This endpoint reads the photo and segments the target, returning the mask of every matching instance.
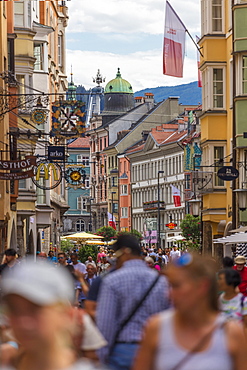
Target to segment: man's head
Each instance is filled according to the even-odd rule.
[[[95,275],[96,269],[94,264],[88,263],[86,269],[88,276],[88,278],[91,278]]]
[[[66,265],[66,257],[64,252],[60,252],[59,254],[58,252],[58,260],[59,264],[64,265]]]
[[[141,256],[141,249],[140,244],[138,240],[135,236],[131,235],[124,235],[124,234],[119,236],[115,244],[114,245],[115,255],[117,259],[118,264],[122,265],[125,261],[132,259],[139,259]]]
[[[6,261],[7,261],[7,264],[11,263],[12,261],[16,259],[16,250],[12,248],[8,248],[10,249],[6,249],[4,253]]]
[[[38,259],[43,259],[43,260],[47,258],[47,256],[45,252],[40,252],[37,256]]]
[[[50,257],[53,257],[54,255],[54,253],[51,249],[48,253],[49,258]]]
[[[91,262],[93,261],[92,256],[88,256],[88,261]]]
[[[72,253],[71,256],[71,260],[73,264],[77,264],[78,262],[78,257],[77,253]]]
[[[239,271],[242,271],[244,268],[246,262],[246,258],[244,256],[240,256],[240,255],[236,257],[234,261],[236,265],[236,269]]]

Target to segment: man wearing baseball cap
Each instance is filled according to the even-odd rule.
[[[235,266],[233,268],[238,271],[241,277],[241,282],[239,286],[238,287],[240,292],[245,296],[247,296],[247,267],[245,266],[246,262],[246,258],[243,256],[240,255],[236,257],[234,261],[235,262]]]

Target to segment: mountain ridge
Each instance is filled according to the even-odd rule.
[[[145,93],[153,93],[154,95],[155,102],[159,102],[165,100],[169,97],[174,96],[179,96],[179,103],[185,105],[199,105],[202,101],[202,93],[197,81],[195,81],[187,84],[183,84],[174,86],[160,86],[152,88],[146,88],[138,91],[134,93],[134,96],[144,96]]]

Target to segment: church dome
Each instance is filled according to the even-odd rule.
[[[120,93],[133,94],[133,90],[131,84],[127,81],[121,77],[120,68],[118,68],[118,71],[116,75],[116,78],[108,82],[105,88],[105,94],[110,93]]]

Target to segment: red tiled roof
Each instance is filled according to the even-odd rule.
[[[90,146],[89,137],[80,137],[82,138],[78,138],[68,145],[68,148],[90,148]]]
[[[126,153],[131,153],[142,150],[144,148],[145,142],[140,144],[134,145],[127,150]]]
[[[188,131],[184,130],[180,132],[176,131],[172,132],[152,132],[152,135],[156,142],[160,145],[178,141],[178,140],[184,136],[187,132]]]

